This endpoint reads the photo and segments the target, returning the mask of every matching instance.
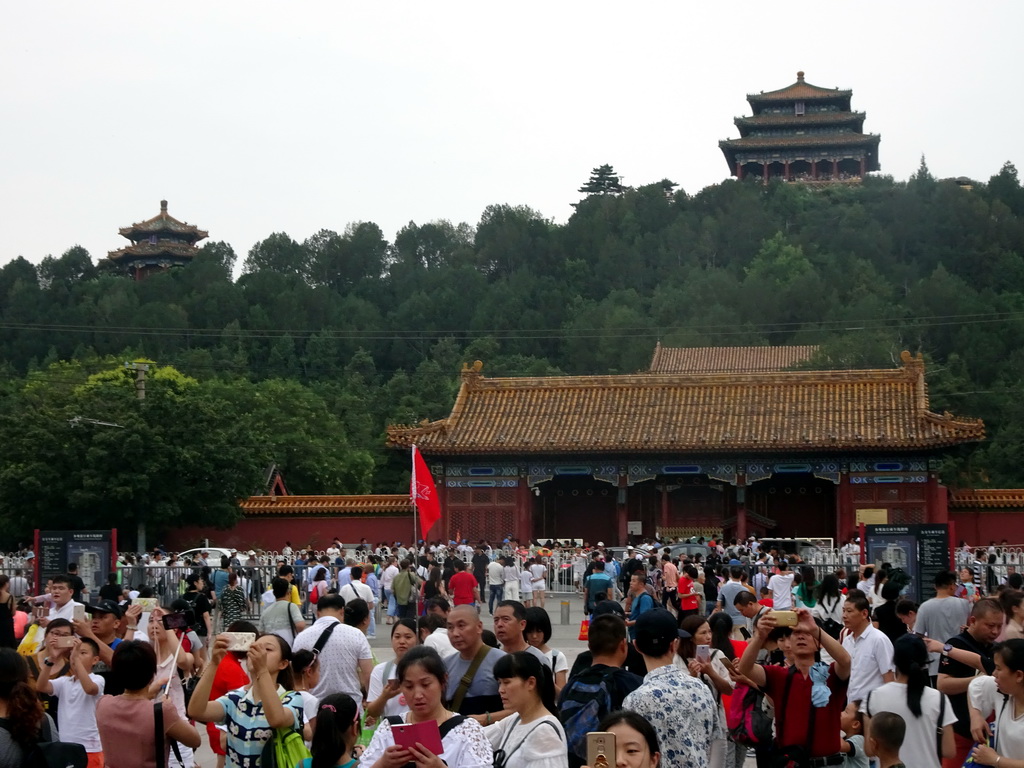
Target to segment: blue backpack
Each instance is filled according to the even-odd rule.
[[[588,732],[597,731],[600,721],[614,709],[612,696],[609,686],[611,676],[618,672],[618,667],[595,671],[589,667],[570,680],[562,693],[559,703],[559,718],[566,734],[570,763],[574,765],[581,765],[586,762],[587,752],[586,736]],[[575,761],[571,759],[574,755],[580,759]]]

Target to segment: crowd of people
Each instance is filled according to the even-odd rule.
[[[274,757],[305,768],[351,767],[562,768],[593,765],[737,768],[753,758],[760,768],[844,766],[959,768],[970,758],[979,765],[1024,768],[1024,594],[1020,575],[1008,571],[1001,583],[977,585],[970,567],[936,576],[933,596],[919,605],[906,597],[906,575],[886,565],[822,571],[782,552],[726,547],[710,540],[706,556],[691,556],[655,546],[587,550],[579,581],[585,604],[587,650],[572,658],[552,643],[552,623],[544,603],[548,570],[541,555],[516,556],[482,545],[447,553],[353,551],[281,562],[262,595],[257,619],[241,581],[251,577],[242,564],[197,565],[174,594],[163,596],[149,585],[116,583],[86,601],[75,573],[55,577],[35,604],[19,648],[0,648],[0,768],[23,765],[40,743],[77,745],[83,766],[195,766],[195,751],[205,740],[223,768],[254,768]],[[371,647],[378,604],[394,657],[378,663]]]

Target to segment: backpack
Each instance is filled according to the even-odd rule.
[[[84,746],[75,743],[52,741],[52,733],[48,717],[44,716],[38,742],[33,745],[24,747],[21,765],[27,768],[86,768],[88,759]],[[6,725],[0,725],[5,730],[11,731]]]
[[[311,757],[311,753],[304,743],[302,734],[303,728],[303,721],[302,710],[298,709],[299,715],[297,729],[289,727],[276,729],[269,739],[265,742],[260,756],[259,767],[264,768],[293,768],[304,760]],[[282,700],[287,697],[287,692]]]
[[[587,756],[587,733],[597,731],[600,721],[614,709],[613,700],[609,685],[612,676],[618,668],[612,668],[595,674],[592,669],[587,669],[569,681],[560,698],[558,715],[565,731],[569,753],[575,755],[586,763]]]
[[[319,597],[318,583],[314,583],[313,587],[309,594],[309,600],[310,604],[315,605],[318,603]]]
[[[729,735],[736,743],[752,747],[763,747],[772,744],[773,736],[772,719],[764,710],[765,695],[763,691],[749,686],[743,683],[737,683],[732,694],[726,718]]]
[[[894,584],[902,594],[903,590],[910,584],[911,578],[903,568],[894,568],[889,572],[888,581],[887,583]]]

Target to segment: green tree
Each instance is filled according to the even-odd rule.
[[[620,194],[623,190],[619,177],[614,171],[613,167],[609,164],[605,164],[593,169],[588,180],[578,191],[588,195],[595,194]]]

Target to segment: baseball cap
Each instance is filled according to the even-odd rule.
[[[598,541],[596,546],[599,547],[603,547],[605,546],[603,541]]]
[[[114,614],[117,618],[121,618],[122,614],[121,608],[116,601],[108,599],[104,599],[95,604],[85,606],[87,611],[90,614],[102,613]]]
[[[613,614],[625,619],[625,612],[623,607],[619,602],[612,600],[604,600],[597,603],[593,608],[592,615],[595,618],[601,615]]]
[[[628,545],[627,548],[627,550],[633,550],[634,548],[634,546],[632,545]]]
[[[661,657],[668,653],[672,640],[677,638],[686,639],[691,637],[690,633],[679,629],[676,618],[667,609],[655,608],[640,615],[637,619],[634,627],[635,631],[636,647],[644,656]]]

